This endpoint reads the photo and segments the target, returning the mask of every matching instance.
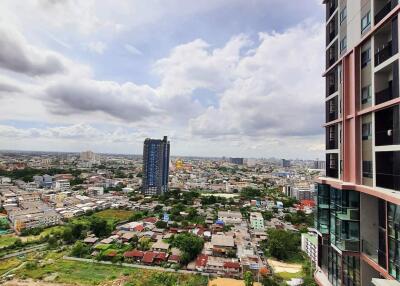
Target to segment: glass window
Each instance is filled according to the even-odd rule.
[[[372,97],[371,94],[371,85],[369,85],[367,86],[362,88],[361,98],[361,102],[362,104],[366,104],[370,102],[371,102]]]
[[[372,135],[372,132],[371,123],[366,123],[362,124],[362,140],[367,140],[371,139]]]
[[[363,161],[362,165],[363,177],[370,178],[374,177],[372,175],[372,161]]]
[[[341,52],[347,48],[347,37],[345,36],[342,40],[341,38],[340,45],[340,50]]]
[[[371,23],[371,14],[369,10],[365,16],[364,14],[364,16],[361,20],[361,33],[365,33],[363,32],[370,27]]]
[[[345,7],[341,10],[340,15],[340,25],[347,17],[347,7]]]
[[[368,48],[368,49],[362,52],[361,57],[361,67],[363,68],[367,66],[370,62],[371,61],[370,48]]]

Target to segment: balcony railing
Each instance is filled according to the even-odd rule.
[[[327,117],[327,122],[330,122],[336,120],[338,117],[338,115],[336,111],[334,112],[328,112]]]
[[[359,220],[359,209],[357,208],[350,208],[340,207],[340,212],[338,213],[337,214],[338,219],[343,220],[347,220],[345,221],[352,220]]]
[[[377,66],[382,63],[388,59],[393,56],[392,41],[390,41],[380,49],[378,51],[375,55],[375,66]]]
[[[359,251],[359,246],[360,242],[359,239],[353,238],[355,239],[339,239],[335,244],[340,250],[345,251]]]
[[[328,91],[328,95],[330,95],[336,92],[338,88],[337,89],[337,85],[329,85]]]
[[[338,168],[327,168],[326,172],[326,176],[329,177],[334,178],[338,178]]]
[[[386,5],[377,13],[376,14],[374,18],[375,24],[379,23],[386,15],[390,13],[390,12],[397,3],[399,1],[395,0],[391,0],[393,1],[388,1]]]
[[[338,140],[336,139],[332,140],[328,140],[326,148],[329,149],[337,149],[338,147],[338,143],[337,145]]]
[[[337,35],[337,31],[333,31],[329,33],[328,41],[327,44],[329,44]]]
[[[393,95],[392,87],[390,85],[389,87],[381,91],[375,93],[375,104],[379,104],[390,100],[394,98]]]

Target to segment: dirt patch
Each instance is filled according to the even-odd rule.
[[[226,278],[216,278],[216,279],[209,281],[209,282],[208,286],[245,286],[244,282],[243,280],[239,280]],[[252,285],[257,286],[261,286],[261,284],[256,282]]]
[[[26,280],[13,279],[4,283],[3,285],[8,286],[76,286],[72,284],[55,283],[40,281],[35,281],[30,279]]]
[[[302,271],[302,266],[301,264],[287,263],[282,262],[270,259],[267,260],[267,261],[270,266],[272,267],[275,273],[285,272],[292,273],[296,273]]]

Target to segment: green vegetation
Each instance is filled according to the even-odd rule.
[[[18,238],[12,235],[1,235],[0,238],[0,248],[8,247],[14,244],[18,239]]]
[[[4,260],[1,261],[0,266],[0,275],[2,275],[6,273],[8,271],[20,265],[22,262],[21,260],[15,257],[12,258]]]
[[[251,271],[246,271],[243,276],[244,281],[245,285],[246,286],[252,286],[254,282],[254,280],[253,275]]]
[[[19,278],[31,278],[37,280],[41,280],[53,274],[57,274],[54,282],[83,285],[97,285],[123,277],[125,282],[124,286],[134,285],[153,286],[170,286],[174,285],[185,286],[203,286],[207,285],[207,278],[199,275],[183,275],[172,273],[167,273],[142,269],[138,269],[113,265],[106,265],[73,261],[59,259],[51,263],[45,263],[41,266],[33,261],[21,269],[16,273]]]
[[[263,245],[266,253],[275,258],[283,261],[292,262],[302,260],[302,253],[300,249],[300,234],[288,231],[277,229],[271,229],[267,231],[268,236],[268,240]]]
[[[203,239],[193,234],[187,233],[183,233],[175,236],[174,237],[172,241],[172,246],[176,247],[182,251],[182,253],[181,262],[184,264],[189,262],[193,260],[201,251],[203,249],[204,241]]]
[[[294,225],[298,225],[302,224],[308,227],[312,227],[314,223],[314,218],[313,214],[307,215],[305,212],[301,211],[297,211],[297,213],[291,214],[286,214],[284,219],[289,222],[290,222]]]

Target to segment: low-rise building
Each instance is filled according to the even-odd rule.
[[[301,248],[310,258],[313,263],[317,263],[318,253],[318,238],[316,234],[310,233],[302,233],[301,236]]]
[[[264,229],[264,220],[262,214],[258,212],[251,212],[250,215],[250,223],[252,228],[257,230],[261,230]]]
[[[243,219],[242,216],[243,215],[239,212],[233,211],[219,211],[218,214],[218,220],[222,221],[226,224],[241,224]]]

